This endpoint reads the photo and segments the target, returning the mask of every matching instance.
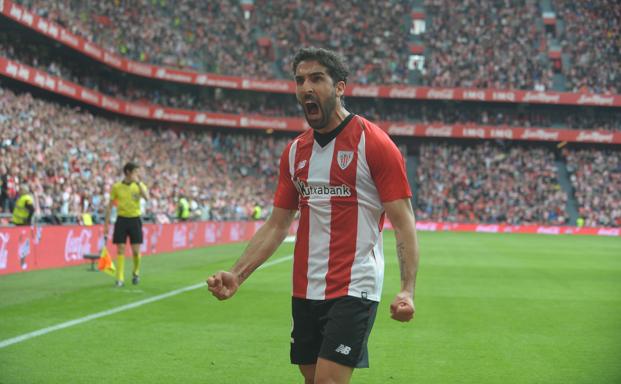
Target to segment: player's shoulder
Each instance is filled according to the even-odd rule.
[[[313,142],[314,138],[314,134],[313,129],[309,128],[297,136],[292,140],[290,144],[292,145],[300,143]]]
[[[365,134],[366,142],[378,142],[378,144],[385,143],[392,143],[392,140],[386,132],[376,124],[361,116],[357,115],[355,118],[357,121],[357,125],[362,129]]]
[[[296,146],[297,147],[306,143],[312,143],[314,139],[313,133],[313,129],[307,129],[307,130],[303,132],[297,136],[289,142],[288,142],[283,151],[283,153],[289,153],[292,147]]]

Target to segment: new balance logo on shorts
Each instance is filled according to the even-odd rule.
[[[349,355],[350,351],[351,351],[351,347],[340,344],[335,351],[344,355]]]

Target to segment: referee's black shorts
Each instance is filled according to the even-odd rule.
[[[130,244],[143,244],[142,221],[140,217],[126,218],[128,217],[117,217],[114,228],[113,239],[113,244],[125,244],[129,236]]]
[[[292,298],[292,313],[293,323],[291,335],[291,349],[290,353],[291,363],[300,365],[315,364],[319,357],[347,366],[357,368],[367,368],[369,364],[367,345],[368,339],[375,319],[378,303],[364,298],[346,296],[328,300],[313,300]]]

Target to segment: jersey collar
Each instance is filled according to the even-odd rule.
[[[323,148],[339,134],[351,120],[355,115],[354,113],[350,113],[335,129],[329,132],[324,134],[313,131],[315,141]]]

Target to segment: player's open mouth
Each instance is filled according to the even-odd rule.
[[[304,108],[305,106],[307,116],[312,118],[316,118],[320,116],[320,110],[319,106],[316,102],[310,101],[308,101],[304,103]]]

